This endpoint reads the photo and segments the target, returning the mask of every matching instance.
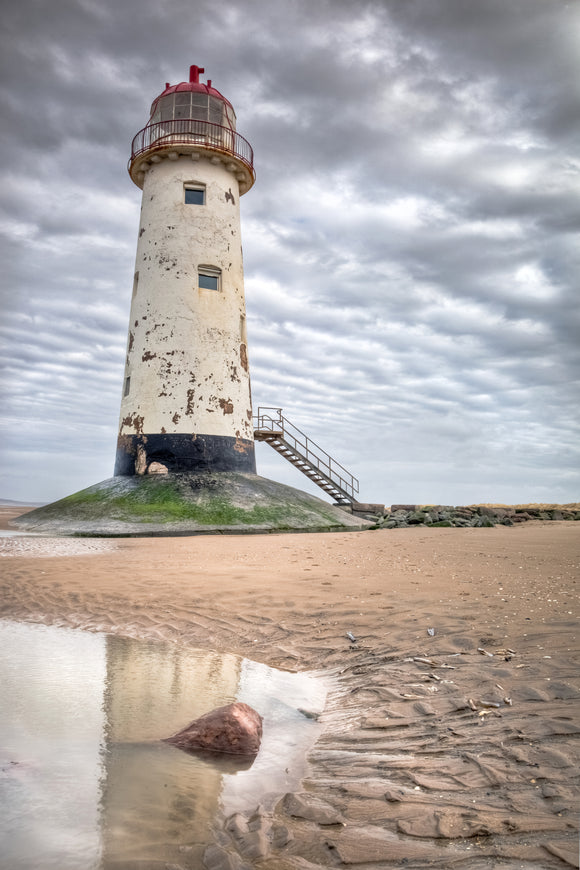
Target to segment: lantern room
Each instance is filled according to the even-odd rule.
[[[149,124],[178,120],[190,119],[217,125],[235,132],[236,126],[236,117],[233,107],[225,97],[211,85],[211,79],[205,85],[199,81],[199,75],[205,70],[196,66],[191,66],[189,81],[172,86],[167,82],[165,91],[152,103]]]
[[[204,157],[222,162],[238,178],[240,194],[245,193],[254,184],[253,151],[248,142],[236,132],[236,116],[232,105],[212,84],[210,79],[206,83],[200,82],[200,74],[205,70],[195,65],[190,67],[189,81],[173,85],[167,83],[164,91],[152,102],[148,124],[134,137],[128,169],[133,181],[142,189],[145,175],[151,165],[166,157],[173,159],[187,154],[194,160]]]

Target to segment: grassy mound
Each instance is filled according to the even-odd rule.
[[[333,506],[304,492],[251,474],[233,473],[186,473],[154,476],[111,478],[60,500],[32,511],[15,520],[16,525],[25,530],[56,534],[90,535],[170,534],[221,531],[296,531],[363,528],[368,524]]]

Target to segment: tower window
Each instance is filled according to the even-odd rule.
[[[130,389],[130,377],[126,377],[124,387],[123,397],[127,397],[129,395]]]
[[[200,266],[198,270],[198,288],[219,291],[221,282],[221,270],[213,267]]]
[[[185,186],[184,191],[184,200],[185,204],[205,205],[205,188],[201,186]]]

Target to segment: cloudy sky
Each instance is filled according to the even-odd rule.
[[[112,476],[141,193],[126,174],[132,136],[147,123],[149,105],[166,83],[187,80],[189,64],[197,63],[236,107],[239,130],[254,146],[257,183],[241,201],[253,405],[276,405],[360,479],[360,500],[388,503],[567,502],[580,498],[578,421],[580,225],[580,3],[561,0],[239,0],[4,0],[0,57],[3,161],[0,165],[2,407],[0,498],[49,501]],[[258,445],[259,473],[309,490],[309,482],[265,445]]]

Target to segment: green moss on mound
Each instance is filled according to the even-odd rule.
[[[191,520],[201,525],[224,525],[278,523],[284,517],[289,518],[299,513],[294,505],[282,504],[263,506],[257,505],[247,508],[232,504],[225,494],[214,492],[204,493],[198,500],[192,501],[177,482],[144,477],[134,489],[118,493],[91,488],[71,495],[54,504],[60,514],[63,508],[72,507],[81,511],[76,515],[81,519],[81,514],[90,514],[90,518],[107,516],[112,519],[134,522],[148,522],[165,523]]]
[[[359,529],[364,525],[333,506],[305,493],[257,476],[237,473],[207,474],[190,473],[153,477],[112,478],[24,515],[16,524],[31,530],[51,531],[62,534],[112,534],[135,533],[138,526],[144,529],[156,527],[203,529],[297,530],[352,527],[355,523]]]

